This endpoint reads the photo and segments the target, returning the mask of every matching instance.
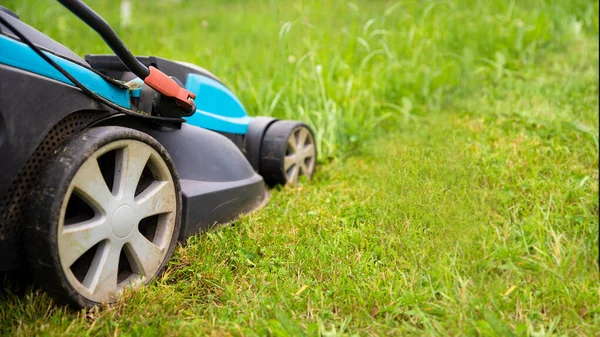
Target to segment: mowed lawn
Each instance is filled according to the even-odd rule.
[[[316,129],[322,158],[315,178],[296,187],[273,189],[269,205],[224,227],[190,239],[185,247],[179,247],[161,279],[146,287],[126,294],[122,302],[84,312],[56,306],[46,294],[33,286],[21,291],[9,277],[0,296],[0,335],[105,335],[116,336],[211,335],[332,336],[371,335],[600,336],[600,278],[598,268],[598,143],[598,2],[592,1],[324,1],[185,1],[133,2],[132,26],[120,26],[118,1],[89,1],[117,30],[136,54],[151,54],[197,63],[214,72],[238,94],[251,114],[304,120]],[[30,23],[81,54],[110,52],[97,37],[52,0],[4,2]]]

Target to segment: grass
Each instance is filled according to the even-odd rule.
[[[42,292],[32,287],[17,295],[11,285],[0,298],[0,335],[267,335],[280,336],[321,335],[472,335],[493,336],[600,335],[600,278],[598,272],[598,2],[589,1],[322,1],[233,1],[136,3],[135,26],[117,29],[136,53],[158,55],[197,63],[217,73],[240,97],[252,114],[300,119],[315,126],[323,158],[315,179],[298,187],[275,190],[265,209],[235,221],[231,226],[190,239],[186,248],[179,247],[163,278],[108,308],[76,312],[57,306]],[[8,2],[24,19],[81,54],[109,52],[103,43],[57,5],[35,6],[33,1]],[[114,1],[100,1],[91,5],[118,27],[118,7]]]

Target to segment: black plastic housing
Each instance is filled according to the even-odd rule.
[[[0,170],[0,266],[0,271],[15,269],[25,265],[23,261],[23,248],[24,208],[32,201],[28,199],[28,192],[34,186],[44,164],[58,146],[75,134],[87,128],[102,125],[119,125],[142,131],[157,139],[168,151],[175,164],[181,180],[183,200],[182,226],[179,239],[183,241],[189,236],[209,228],[214,225],[229,221],[244,213],[260,208],[267,200],[268,194],[262,177],[255,172],[240,149],[243,144],[243,137],[226,137],[215,132],[184,124],[161,124],[111,112],[75,87],[35,74],[0,64]]]

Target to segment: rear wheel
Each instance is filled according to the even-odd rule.
[[[297,184],[300,176],[312,177],[316,168],[317,152],[314,135],[311,129],[305,124],[300,122],[283,120],[275,122],[266,130],[263,140],[260,153],[260,173],[268,184],[272,186],[279,184]]]
[[[99,127],[82,132],[57,151],[56,157],[49,162],[42,179],[31,195],[30,226],[28,230],[28,255],[37,282],[59,301],[72,303],[82,307],[90,307],[100,303],[114,302],[124,289],[148,283],[158,275],[170,257],[176,244],[181,220],[181,191],[174,165],[164,148],[153,138],[141,132],[121,127]]]

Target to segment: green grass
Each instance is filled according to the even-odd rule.
[[[302,119],[315,127],[324,157],[314,181],[274,191],[266,208],[236,221],[228,227],[189,240],[187,247],[178,249],[163,278],[108,308],[76,312],[57,306],[40,290],[30,288],[24,294],[0,294],[0,334],[29,336],[34,334],[109,335],[364,335],[476,335],[491,336],[600,335],[600,279],[598,271],[598,1],[321,1],[231,1],[159,3],[137,3],[133,27],[117,29],[136,54],[151,54],[198,63],[219,75],[240,97],[252,114]],[[34,6],[34,2],[8,2],[24,19],[80,53],[109,52],[100,40],[57,5]],[[119,26],[118,7],[113,0],[91,4],[114,25]]]

